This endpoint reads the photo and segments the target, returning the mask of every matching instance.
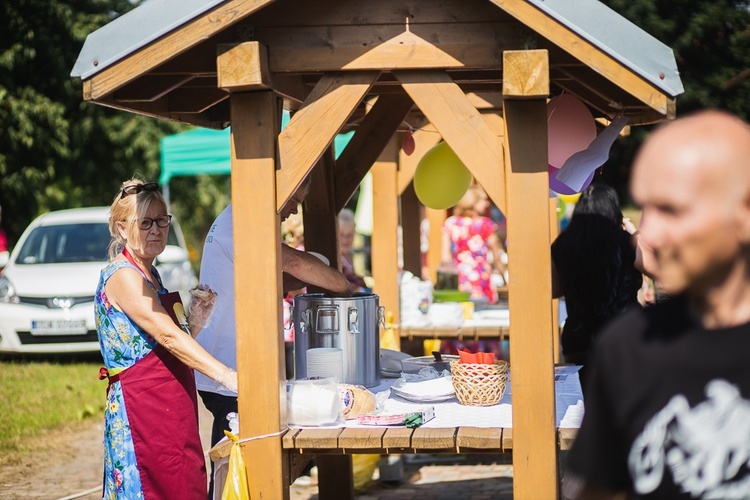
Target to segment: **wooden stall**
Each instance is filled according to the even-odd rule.
[[[373,170],[376,211],[372,239],[375,290],[388,310],[398,312],[397,237],[400,204],[407,239],[413,238],[414,224],[407,216],[417,203],[409,186],[416,158],[441,138],[447,142],[506,216],[511,245],[509,302],[512,335],[514,498],[557,498],[557,437],[554,420],[552,310],[550,274],[546,101],[550,97],[567,91],[585,102],[596,117],[610,119],[625,113],[633,126],[675,117],[675,96],[682,91],[672,51],[595,0],[378,0],[275,0],[150,0],[89,36],[72,73],[83,80],[84,100],[126,111],[207,127],[232,129],[232,195],[235,223],[237,335],[241,435],[253,498],[288,498],[289,453],[281,437],[286,427],[281,305],[279,209],[309,173],[314,179],[305,207],[306,246],[337,262],[336,217],[368,171]],[[417,150],[409,160],[398,154],[404,130],[414,127]],[[335,161],[330,147],[337,133],[356,131],[341,156]],[[280,133],[281,108],[292,111],[291,123]]]

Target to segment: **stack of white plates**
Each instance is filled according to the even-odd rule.
[[[343,379],[343,351],[339,348],[312,348],[307,351],[307,377],[312,378],[316,377],[325,378],[332,377],[340,383]]]

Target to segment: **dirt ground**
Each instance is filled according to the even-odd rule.
[[[0,499],[17,499],[21,498],[38,499],[64,498],[71,495],[96,488],[97,493],[79,498],[102,498],[99,489],[102,479],[102,449],[103,419],[100,423],[89,420],[71,428],[63,429],[47,434],[36,443],[30,444],[32,451],[20,464],[6,465],[0,468]]]

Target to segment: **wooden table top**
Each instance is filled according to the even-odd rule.
[[[421,326],[397,325],[400,337],[409,338],[410,340],[414,338],[431,338],[438,339],[445,338],[462,340],[496,338],[500,340],[508,339],[510,334],[510,326],[501,323],[493,324],[486,322],[479,322],[467,321],[459,326]]]

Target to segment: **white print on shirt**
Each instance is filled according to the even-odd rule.
[[[654,415],[634,442],[629,453],[629,467],[636,493],[643,494],[651,493],[661,484],[666,464],[672,475],[674,484],[694,498],[715,499],[731,499],[750,498],[750,475],[747,470],[750,465],[750,401],[743,399],[736,387],[725,380],[715,379],[706,384],[705,392],[707,399],[691,409],[685,395],[675,395],[660,412]]]

